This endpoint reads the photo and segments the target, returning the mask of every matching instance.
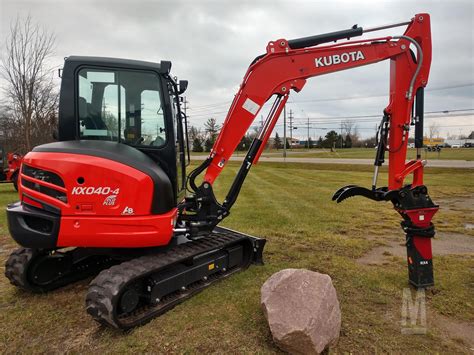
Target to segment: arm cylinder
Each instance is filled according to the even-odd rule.
[[[419,87],[416,93],[415,104],[415,148],[423,148],[423,132],[424,126],[423,128],[424,118],[424,87]]]

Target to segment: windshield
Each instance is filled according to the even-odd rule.
[[[78,75],[78,105],[79,131],[81,139],[89,139],[119,141],[131,145],[158,147],[163,146],[166,142],[165,121],[161,101],[159,76],[154,73],[122,70],[111,70],[81,69]]]

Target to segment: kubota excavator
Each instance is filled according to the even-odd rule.
[[[18,191],[18,177],[22,159],[23,157],[19,154],[12,152],[5,153],[4,147],[0,146],[0,183],[13,183],[14,188]]]
[[[186,138],[187,120],[180,107],[180,95],[186,90],[187,82],[177,80],[170,75],[171,62],[153,63],[120,59],[72,56],[65,59],[60,96],[58,142],[38,146],[24,157],[19,182],[21,201],[9,206],[7,211],[10,234],[22,247],[12,253],[6,263],[6,275],[14,286],[33,292],[46,292],[85,277],[97,274],[90,284],[86,299],[87,312],[96,320],[109,326],[126,329],[142,323],[164,312],[208,285],[254,263],[261,263],[265,240],[220,227],[219,223],[229,215],[251,166],[256,163],[292,90],[299,92],[309,78],[390,59],[390,98],[380,125],[372,188],[349,185],[337,191],[333,198],[338,203],[351,196],[362,196],[377,201],[391,201],[403,218],[402,226],[406,235],[410,283],[417,287],[433,285],[431,246],[434,228],[430,220],[438,208],[431,200],[423,183],[423,162],[420,157],[423,134],[423,93],[428,81],[431,58],[430,18],[428,14],[417,14],[410,21],[368,29],[355,26],[347,30],[292,40],[280,39],[269,42],[265,52],[252,62],[234,99],[219,135],[208,158],[188,175],[184,172],[190,157]],[[262,107],[272,97],[276,98],[263,126],[251,145],[224,201],[218,203],[213,192],[213,184]],[[349,41],[354,37],[370,32],[406,25],[404,35]],[[405,162],[410,126],[415,128],[417,159]],[[377,187],[377,174],[388,150],[388,187]],[[404,183],[408,175],[413,175],[412,183]],[[205,172],[201,184],[197,179]]]

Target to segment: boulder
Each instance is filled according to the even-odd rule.
[[[261,289],[261,304],[275,342],[282,350],[296,354],[318,354],[322,352],[328,347],[336,342],[339,336],[341,324],[341,315],[339,303],[336,292],[331,279],[328,275],[302,269],[285,269],[274,274],[265,282]]]

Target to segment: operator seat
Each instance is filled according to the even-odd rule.
[[[105,123],[100,116],[100,115],[94,112],[91,104],[87,103],[86,99],[82,97],[79,97],[78,104],[78,111],[80,123],[85,129],[92,130],[109,130]],[[103,136],[99,135],[95,136],[90,134],[87,134],[88,139],[109,140],[111,139],[107,136]]]

